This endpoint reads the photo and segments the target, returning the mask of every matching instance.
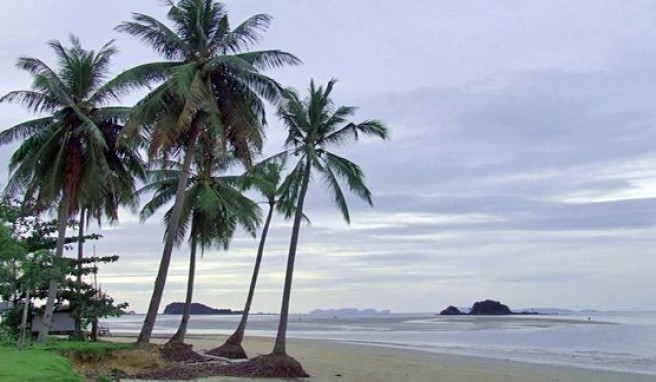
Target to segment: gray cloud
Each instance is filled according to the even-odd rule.
[[[656,304],[646,290],[653,289],[656,201],[655,139],[656,49],[649,43],[656,38],[655,7],[651,2],[593,1],[496,2],[398,1],[264,2],[253,0],[227,3],[237,20],[261,11],[276,18],[261,47],[286,49],[304,59],[304,66],[271,72],[281,82],[303,91],[312,76],[320,82],[337,77],[336,102],[361,106],[355,119],[382,118],[393,129],[390,142],[364,141],[337,151],[362,165],[375,196],[375,210],[351,198],[353,225],[345,225],[317,179],[305,209],[313,224],[302,229],[292,310],[349,306],[388,308],[403,311],[435,311],[448,304],[467,305],[476,299],[494,297],[515,306],[546,306],[639,309]],[[12,67],[18,55],[52,58],[44,42],[52,38],[65,39],[69,31],[83,36],[84,46],[96,46],[116,37],[121,53],[115,64],[116,73],[133,64],[154,60],[156,56],[131,39],[111,31],[134,10],[162,17],[165,11],[154,2],[49,2],[10,4],[0,18],[0,92],[27,87],[30,79]],[[119,299],[130,301],[137,310],[145,309],[162,248],[162,226],[157,217],[143,225],[125,213],[119,226],[103,228],[104,239],[97,243],[98,254],[119,253],[123,259],[100,273],[101,282]],[[229,251],[207,250],[199,268],[197,301],[238,308],[242,305],[257,242],[240,234]],[[271,230],[255,310],[277,312],[291,224],[278,218]],[[185,245],[175,252],[165,302],[184,297],[187,251]],[[271,114],[266,153],[278,152],[283,133],[282,125]],[[8,126],[30,116],[12,106],[0,105],[0,125]],[[0,156],[5,164],[14,147],[1,147]],[[1,167],[0,179],[6,179],[6,166]],[[128,104],[139,98],[137,94],[123,101]]]

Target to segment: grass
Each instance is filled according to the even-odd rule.
[[[13,382],[31,381],[46,382],[77,382],[82,381],[69,359],[62,355],[74,352],[93,357],[108,351],[134,348],[133,344],[125,343],[91,342],[71,341],[53,338],[45,343],[28,343],[25,350],[17,351],[15,342],[6,341],[0,342],[0,381]]]
[[[30,347],[33,349],[44,350],[64,351],[73,350],[83,352],[98,352],[110,350],[128,349],[132,349],[135,345],[131,343],[94,342],[72,341],[53,338],[42,344],[40,343],[32,343]]]
[[[28,341],[25,346],[27,349],[42,350],[60,350],[64,351],[69,350],[75,350],[83,352],[88,352],[112,350],[127,349],[131,349],[135,347],[135,344],[131,343],[103,342],[92,342],[76,341],[51,337],[44,343],[40,343]],[[0,341],[0,348],[16,348],[16,341]]]
[[[0,348],[0,380],[6,382],[43,382],[47,381],[58,382],[77,382],[81,381],[81,377],[77,374],[69,360],[62,356],[50,351],[34,349],[28,349],[21,351],[9,348]]]
[[[90,357],[84,362],[78,362],[72,358],[82,374],[95,369],[97,377],[93,377],[93,382],[110,382],[111,379],[101,376],[112,369],[117,368],[131,372],[141,372],[162,366],[158,363],[158,358],[151,352],[138,349],[132,343],[86,342],[72,341],[52,338],[44,344],[28,343],[26,349],[22,351],[16,350],[16,343],[12,341],[0,341],[0,381],[5,382],[81,382],[85,380],[76,371],[71,361],[58,353],[69,354],[73,352]],[[285,381],[281,379],[258,379],[231,377],[213,377],[201,380],[229,382],[264,381],[268,382]],[[116,354],[107,361],[107,364],[93,362],[97,355],[102,358],[102,353],[122,349],[132,349],[134,351]],[[128,379],[125,381],[141,381],[134,379]]]

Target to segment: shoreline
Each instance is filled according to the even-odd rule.
[[[339,342],[324,340],[288,339],[288,354],[297,359],[312,377],[306,380],[313,382],[326,382],[330,381],[353,382],[379,381],[383,382],[406,381],[483,382],[551,382],[555,381],[598,382],[653,382],[654,375],[603,369],[498,359],[469,355],[461,355],[369,344]],[[250,357],[269,353],[273,345],[273,338],[248,336],[244,340],[244,347]],[[204,336],[195,334],[187,336],[187,342],[198,352],[206,351],[223,343],[227,336]],[[136,336],[117,336],[106,338],[110,341],[127,342],[135,340]],[[170,336],[153,336],[153,343],[160,344],[165,342]],[[223,376],[202,381],[228,381]]]

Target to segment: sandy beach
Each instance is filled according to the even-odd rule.
[[[305,340],[290,340],[288,344],[288,353],[302,363],[306,371],[312,376],[308,381],[317,382],[339,381],[344,382],[361,382],[424,381],[447,382],[618,382],[654,382],[656,376],[538,364],[489,359],[467,356],[459,356],[400,349]],[[244,346],[250,356],[269,353],[274,339],[261,337],[249,337],[245,339]],[[223,342],[224,337],[212,337],[188,336],[187,342],[193,345],[196,351],[208,350]],[[202,381],[235,381],[240,380],[233,378],[210,378]],[[114,337],[114,341],[134,341],[132,337]],[[153,343],[163,343],[166,339],[154,338]]]

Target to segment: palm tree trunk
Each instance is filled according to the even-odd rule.
[[[192,233],[191,242],[191,247],[189,264],[189,268],[187,288],[185,303],[182,318],[177,331],[173,337],[167,343],[184,343],[191,312],[191,307],[193,296],[194,280],[195,276],[197,244],[196,238]]]
[[[56,279],[52,278],[49,283],[48,295],[41,328],[40,329],[37,340],[39,342],[44,342],[47,338],[51,327],[54,310],[54,303],[58,290],[58,283]],[[63,257],[66,231],[68,214],[68,203],[64,194],[59,207],[58,220],[58,236],[56,248],[56,259]]]
[[[262,231],[255,262],[248,293],[247,298],[239,325],[235,331],[225,342],[236,345],[240,345],[242,343],[245,330],[256,286],[268,231],[273,214],[275,201],[270,201],[268,214],[264,225]]]
[[[148,345],[153,331],[159,307],[163,294],[172,252],[178,227],[184,199],[184,195],[190,174],[190,170],[199,131],[197,126],[192,126],[191,135],[185,151],[183,166],[176,193],[176,197],[167,229],[165,245],[148,310],[140,333],[137,342],[140,347],[144,347]]]
[[[19,279],[18,274],[18,267],[16,258],[14,258],[11,263],[12,271],[13,278],[11,279],[15,282],[12,283],[12,290],[13,288],[11,300],[14,307],[19,305],[19,296],[18,291],[19,289],[16,284],[15,281]]]
[[[18,342],[17,346],[18,350],[23,350],[25,344],[27,333],[27,320],[29,307],[30,295],[30,289],[28,286],[26,293],[25,302],[22,315]]]
[[[78,246],[78,258],[76,280],[76,288],[78,304],[82,304],[81,290],[82,276],[82,271],[83,269],[82,262],[84,255],[84,237],[85,215],[85,210],[83,207],[80,212]],[[76,339],[82,339],[82,306],[80,305],[75,316],[75,328],[74,335]]]
[[[311,165],[309,156],[306,162],[305,172],[294,217],[292,232],[290,243],[286,273],[284,285],[281,310],[277,335],[272,354],[279,355],[286,355],[286,336],[289,307],[293,275],[296,252],[300,229],[300,226],[303,215],[303,205],[309,182]]]

